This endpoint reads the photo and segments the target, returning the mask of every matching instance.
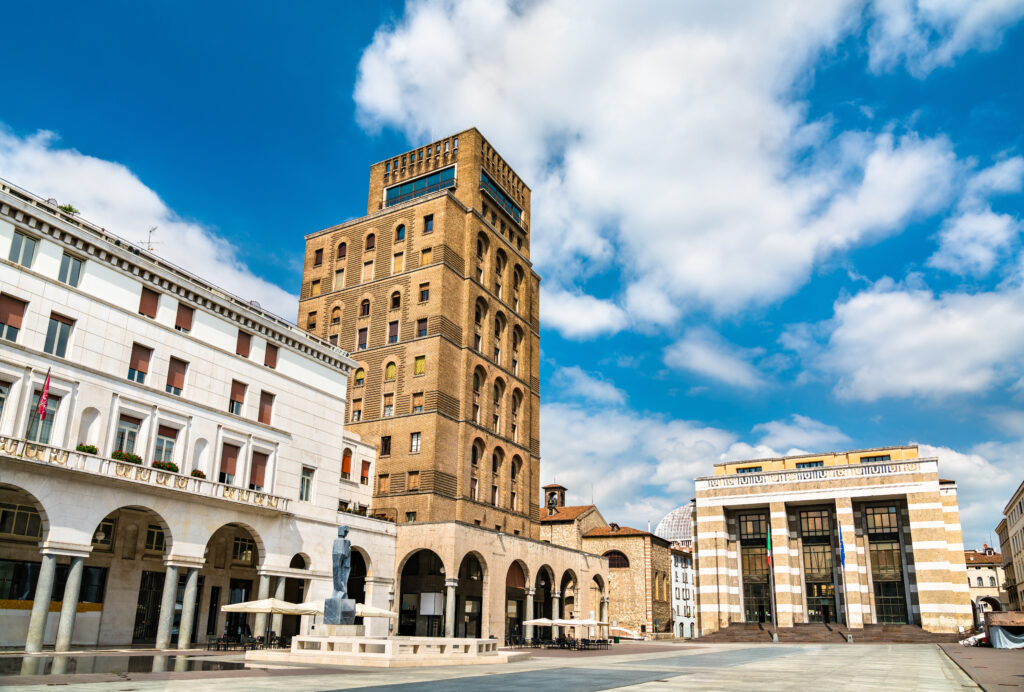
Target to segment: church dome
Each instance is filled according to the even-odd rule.
[[[692,517],[693,507],[692,502],[670,511],[659,523],[654,533],[659,537],[674,543],[690,544],[692,540]]]

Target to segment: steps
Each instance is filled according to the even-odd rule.
[[[849,630],[845,627],[834,624],[801,623],[790,627],[782,627],[778,629],[779,642],[788,643],[846,643],[847,632],[852,632],[854,643],[947,643],[959,641],[959,635],[952,633],[930,633],[915,625],[900,625],[870,624],[858,629]],[[770,623],[732,623],[726,628],[700,638],[701,643],[763,643],[772,641],[772,627]]]

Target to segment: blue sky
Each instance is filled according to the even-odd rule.
[[[917,442],[940,459],[941,474],[959,481],[966,545],[989,541],[1003,504],[1024,476],[1024,257],[1022,253],[1024,1],[901,0],[791,4],[725,3],[690,8],[679,3],[450,2],[414,3],[248,3],[244,5],[103,3],[11,7],[8,26],[47,27],[45,44],[36,29],[6,33],[6,88],[0,104],[0,175],[32,191],[76,204],[84,216],[133,241],[158,225],[156,252],[294,319],[304,235],[364,212],[368,165],[414,143],[476,125],[533,188],[532,258],[542,278],[542,477],[568,485],[572,502],[597,501],[607,519],[642,527],[692,497],[692,479],[723,459]]]

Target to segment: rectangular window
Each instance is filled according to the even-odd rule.
[[[236,342],[236,354],[245,358],[249,357],[251,346],[251,334],[245,332],[239,329]]]
[[[229,485],[233,484],[240,448],[235,445],[224,443],[222,447],[222,451],[218,481]]]
[[[373,260],[364,262],[363,266],[362,281],[365,282],[371,281],[373,278]]]
[[[420,303],[429,301],[430,291],[430,283],[422,283],[419,287],[419,299]]]
[[[267,464],[268,462],[268,454],[260,452],[253,451],[250,475],[249,489],[259,491],[264,489]]]
[[[427,318],[422,318],[417,321],[417,337],[423,337],[427,336]]]
[[[361,470],[360,483],[364,485],[369,485],[370,469],[370,461],[363,460],[361,466]]]
[[[237,415],[242,415],[242,411],[247,385],[236,380],[232,380],[229,401],[228,412]]]
[[[473,418],[474,423],[479,424],[480,422],[480,406],[474,403],[472,412]]]
[[[79,284],[83,262],[79,259],[71,255],[64,253],[62,257],[58,280],[73,287],[77,287]]]
[[[331,334],[328,339],[330,344],[333,346],[337,346],[338,344],[338,335],[336,334]]]
[[[267,343],[265,353],[264,365],[269,368],[276,369],[278,354],[278,347],[275,345]]]
[[[117,451],[134,454],[138,436],[141,425],[141,419],[122,414],[119,419],[116,432],[114,449]]]
[[[179,301],[176,314],[175,329],[184,333],[189,333],[192,328],[194,313],[193,308]]]
[[[873,463],[889,461],[891,460],[891,455],[887,454],[883,455],[867,456],[860,458],[860,463]]]
[[[108,551],[112,550],[113,544],[113,539],[116,528],[116,521],[112,519],[104,519],[99,524],[92,540],[92,544],[95,550],[101,550]]]
[[[795,465],[797,469],[803,469],[823,467],[824,465],[824,461],[818,460],[820,461],[803,462],[799,462]]]
[[[389,417],[394,415],[394,393],[387,393],[383,395],[383,417]]]
[[[236,563],[247,564],[253,564],[256,551],[255,542],[251,539],[237,536],[233,538],[232,557],[232,561]]]
[[[444,189],[455,186],[455,167],[451,166],[441,170],[388,188],[385,193],[385,207],[389,207],[415,198],[424,195]]]
[[[311,281],[310,293],[310,297],[318,297],[321,293],[321,281],[319,279]]]
[[[865,507],[864,514],[868,534],[898,534],[897,508],[893,505],[878,507]]]
[[[434,222],[433,215],[428,215],[423,218],[423,234],[433,233]]]
[[[378,477],[378,493],[383,494],[390,492],[390,479],[388,474],[380,474]]]
[[[380,456],[389,456],[391,453],[391,435],[381,436],[380,449]]]
[[[40,516],[36,508],[30,505],[20,505],[5,503],[0,503],[0,535],[7,537],[27,538],[31,539],[40,538],[42,534]],[[4,585],[11,578],[7,575],[0,571],[0,598],[6,597]],[[15,595],[14,600],[27,600],[27,598],[20,598]],[[26,583],[26,588],[34,588],[34,580],[31,587]],[[0,562],[0,570],[4,568]]]
[[[390,321],[388,327],[388,343],[397,343],[399,335],[398,333],[399,329],[399,321]]]
[[[432,263],[432,248],[424,248],[421,252],[421,258],[420,265],[424,266],[428,265]]]
[[[25,309],[26,303],[5,294],[0,294],[0,337],[9,341],[15,342],[18,334],[22,326],[22,322]]]
[[[152,354],[152,349],[136,343],[132,347],[129,364],[127,379],[140,383],[144,383]]]
[[[407,523],[415,523],[417,518],[417,514],[415,511],[405,512],[405,518]]]
[[[67,318],[56,313],[51,313],[46,337],[44,347],[45,352],[56,356],[62,358],[66,357],[67,347],[74,322]]]
[[[5,405],[10,393],[10,383],[5,381],[0,381],[0,419],[2,419],[3,412]]]
[[[303,467],[301,474],[299,492],[299,501],[309,502],[312,494],[312,486],[314,474],[314,469],[307,467]]]
[[[741,540],[755,540],[766,539],[767,535],[767,525],[766,516],[762,514],[753,514],[749,515],[741,515],[738,519]]]
[[[60,396],[54,396],[52,392],[48,396],[45,419],[41,421],[38,411],[42,390],[37,390],[33,398],[25,439],[34,442],[45,445],[50,443],[54,421],[60,401]]]
[[[258,415],[258,421],[269,426],[271,423],[272,413],[275,396],[271,393],[265,391],[261,391]]]
[[[412,413],[418,413],[423,411],[423,392],[419,392],[412,395]]]
[[[392,274],[396,274],[401,273],[404,269],[404,253],[395,253],[393,257],[393,263]]]
[[[482,347],[482,336],[478,333],[474,335],[474,350],[480,351]]]
[[[173,453],[178,431],[177,429],[167,426],[159,425],[155,449],[154,461],[163,461],[168,462],[173,461]]]
[[[177,396],[181,395],[184,386],[188,363],[177,358],[171,357],[169,361],[166,388],[166,392]]]
[[[358,330],[357,345],[357,350],[363,350],[367,348],[367,341],[368,329],[364,327]]]
[[[162,553],[165,549],[165,538],[163,530],[159,525],[150,524],[147,528],[147,532],[144,546],[146,551]]]
[[[491,504],[497,506],[498,502],[498,485],[492,485],[491,492]]]
[[[358,422],[361,420],[362,408],[362,399],[354,399],[352,406],[351,418],[352,422]]]
[[[420,375],[425,374],[426,370],[426,356],[416,356],[414,362],[414,375]]]
[[[314,259],[313,266],[321,266],[323,262],[323,249],[322,248],[314,250]]]
[[[491,179],[485,172],[481,171],[480,189],[488,193],[517,223],[521,223],[521,210],[511,200]],[[496,220],[492,215],[492,224]]]
[[[418,471],[409,471],[407,477],[407,490],[418,490],[420,487],[420,475]]]
[[[156,317],[159,300],[159,294],[153,290],[143,287],[140,299],[139,314],[151,318]]]
[[[335,271],[333,288],[336,290],[341,290],[344,286],[344,269],[339,269]]]
[[[420,452],[421,444],[421,432],[414,432],[410,434],[410,452],[416,453]]]
[[[739,474],[750,473],[762,473],[762,466],[755,466],[751,467],[738,468],[735,472]]]
[[[805,538],[812,537],[827,537],[831,535],[830,528],[830,519],[828,511],[824,510],[812,510],[808,511],[801,511],[799,515],[801,536]]]
[[[519,373],[518,370],[519,361],[516,358],[512,359],[512,372],[513,374],[518,376]]]
[[[12,243],[8,259],[25,267],[30,268],[34,257],[37,240],[19,232],[15,232],[13,236]]]

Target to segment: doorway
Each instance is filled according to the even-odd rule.
[[[154,643],[156,639],[162,594],[165,577],[164,572],[143,571],[141,577],[135,622],[133,630],[133,643]]]

